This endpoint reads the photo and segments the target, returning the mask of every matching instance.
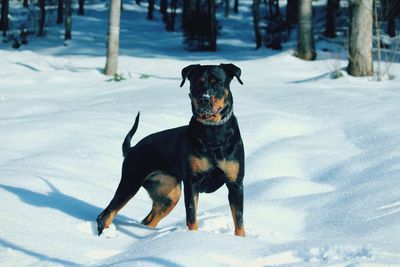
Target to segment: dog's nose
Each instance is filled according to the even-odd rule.
[[[208,106],[210,103],[211,102],[211,98],[209,94],[203,94],[201,98],[199,100],[199,104],[202,106]]]

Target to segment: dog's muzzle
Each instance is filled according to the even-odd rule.
[[[199,98],[197,102],[198,104],[198,113],[203,115],[208,116],[214,115],[215,112],[213,112],[213,105],[211,97],[209,94],[203,94],[200,99]]]
[[[213,98],[207,93],[208,94],[204,94],[196,101],[198,107],[196,111],[199,116],[205,119],[206,118],[214,116],[220,113],[222,108],[222,107],[217,108],[219,109],[215,109],[214,104]]]

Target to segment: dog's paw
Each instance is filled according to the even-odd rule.
[[[100,236],[102,233],[105,227],[105,225],[104,214],[102,213],[97,217],[96,222],[97,220],[97,227],[98,235]]]
[[[97,230],[98,236],[102,235],[108,238],[112,238],[116,236],[116,228],[114,224],[106,225],[107,215],[108,214],[103,211],[97,218],[96,220],[97,222]]]

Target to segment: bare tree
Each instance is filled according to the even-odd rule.
[[[72,9],[71,4],[72,6],[72,0],[65,0],[65,34],[64,39],[66,40],[70,40],[72,37]]]
[[[396,35],[396,17],[400,15],[400,1],[398,0],[380,0],[382,9],[381,10],[381,18],[388,21],[387,32],[390,37],[395,37]]]
[[[287,0],[286,13],[286,19],[289,26],[297,23],[298,19],[298,8],[299,0]]]
[[[64,11],[63,0],[58,0],[57,3],[58,3],[57,8],[57,18],[56,23],[58,24],[62,24],[64,19],[63,16]]]
[[[230,9],[230,0],[224,0],[225,4],[225,8],[224,15],[225,17],[229,17]]]
[[[44,28],[45,26],[46,17],[45,0],[39,0],[40,13],[39,22],[39,30],[38,35],[40,36],[44,36],[45,34]]]
[[[212,51],[216,51],[217,47],[217,29],[215,13],[215,0],[208,0],[208,12],[210,23],[209,37],[210,49]]]
[[[149,20],[153,20],[154,18],[154,14],[155,0],[149,0],[148,2],[148,6],[147,19]]]
[[[117,72],[118,61],[119,47],[119,40],[120,24],[121,4],[121,0],[111,0],[109,16],[108,32],[107,37],[107,55],[105,71],[105,75],[115,75]]]
[[[169,31],[175,31],[175,24],[176,20],[177,10],[178,1],[176,0],[171,0],[170,3],[170,10],[169,14],[167,11],[168,19],[166,25],[166,30]]]
[[[84,6],[85,0],[79,0],[78,2],[79,6],[78,11],[78,15],[84,15]]]
[[[234,0],[234,5],[233,10],[236,14],[239,13],[239,0]]]
[[[340,7],[340,0],[328,0],[327,5],[326,22],[326,26],[324,34],[327,37],[332,38],[336,37],[335,24],[335,18]]]
[[[312,17],[313,19],[312,8],[312,0],[299,0],[298,19],[298,23],[297,50],[296,56],[304,60],[314,60],[316,57],[314,38]]]
[[[0,30],[4,31],[3,32],[3,35],[4,37],[7,36],[7,32],[9,27],[8,22],[9,4],[9,0],[2,0],[1,13],[0,26]]]
[[[167,25],[168,23],[169,18],[168,15],[168,0],[160,0],[160,11],[162,15],[164,23]],[[184,5],[183,9],[185,8],[185,4],[187,4],[187,1],[184,1],[183,5]],[[184,16],[184,11],[183,14]]]
[[[347,70],[350,75],[355,76],[369,76],[373,75],[373,59],[372,55],[373,41],[372,34],[373,36],[373,0],[349,0],[349,14],[350,18],[349,33],[349,60]]]
[[[255,36],[256,44],[256,49],[259,49],[262,45],[262,39],[260,29],[260,0],[253,0],[253,24]]]

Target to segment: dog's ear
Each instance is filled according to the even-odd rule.
[[[182,73],[181,71],[182,77],[182,81],[180,85],[181,88],[184,84],[186,80],[186,78],[190,77],[191,72],[195,69],[201,65],[199,64],[192,64],[194,65],[190,65],[182,69]]]
[[[241,69],[233,64],[220,64],[220,66],[227,74],[231,76],[231,78],[236,77],[239,83],[243,85],[243,83],[241,79],[240,80],[241,73]]]

